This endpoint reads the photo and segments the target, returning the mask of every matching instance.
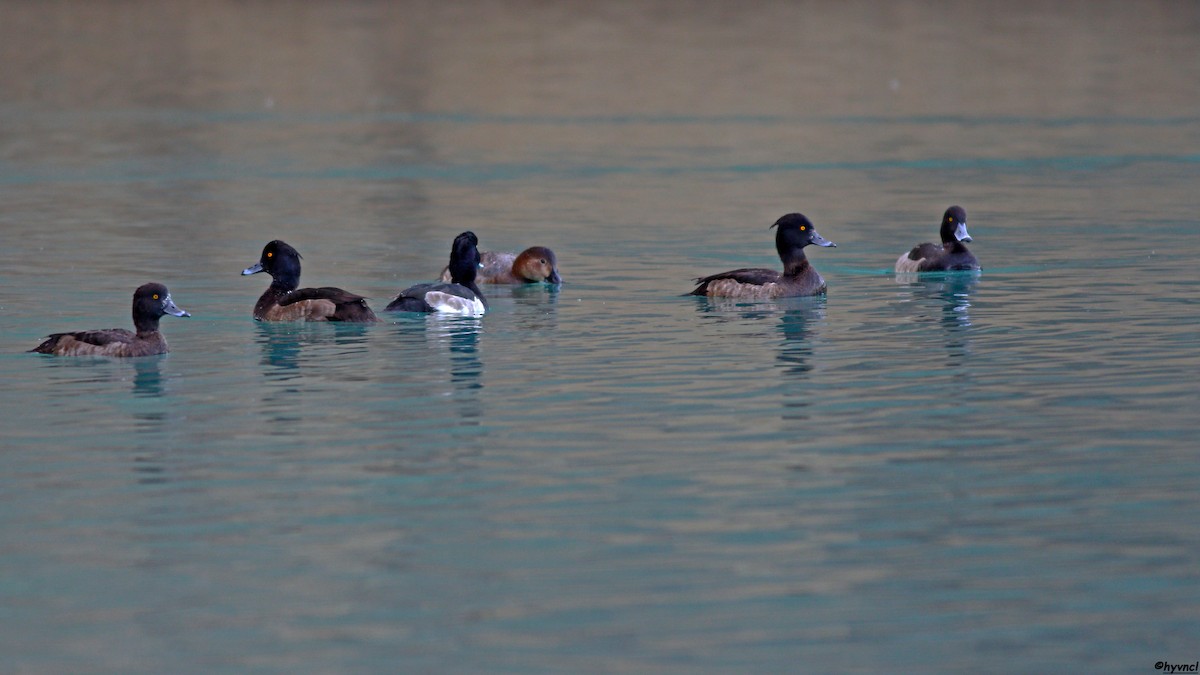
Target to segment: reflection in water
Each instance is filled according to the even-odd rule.
[[[272,367],[264,373],[273,379],[284,380],[300,377],[296,371],[304,359],[305,348],[316,346],[335,346],[338,353],[358,352],[364,349],[370,324],[348,323],[285,323],[257,322],[255,339],[262,349],[262,365]]]
[[[524,331],[534,331],[557,328],[556,308],[562,285],[553,285],[541,283],[509,287],[509,291],[515,303],[520,309],[533,311],[520,311],[517,316],[517,328]]]
[[[532,283],[523,285],[497,286],[498,289],[506,289],[518,304],[531,305],[537,305],[556,304],[561,290],[561,285],[554,285],[546,283]],[[499,295],[504,291],[493,291],[486,293],[490,296]]]
[[[718,297],[711,298],[700,296],[688,296],[695,298],[697,305],[697,311],[709,319],[719,323],[757,321],[770,319],[778,315],[785,303],[792,302],[799,299],[774,301],[764,300],[752,300]]]
[[[778,358],[786,374],[803,375],[810,371],[812,367],[808,360],[812,354],[811,340],[814,326],[824,320],[826,308],[823,298],[819,303],[804,307],[796,307],[785,310],[780,318],[779,328],[784,338],[780,345]]]
[[[172,480],[167,471],[166,460],[174,446],[172,442],[172,429],[186,413],[173,408],[167,385],[171,374],[163,372],[167,365],[167,355],[153,357],[132,359],[134,396],[143,401],[130,409],[137,435],[131,469],[138,484],[145,485],[165,484]]]
[[[482,317],[466,317],[435,314],[424,318],[426,339],[431,348],[445,346],[449,351],[450,394],[456,402],[458,418],[466,426],[479,426],[483,411],[477,394],[483,387],[482,379],[483,365],[478,354],[478,345],[482,324]]]
[[[783,377],[783,420],[808,420],[808,415],[805,410],[810,404],[807,390],[803,385],[807,383],[807,375],[813,369],[810,362],[813,352],[812,345],[815,327],[823,322],[826,310],[825,297],[803,299],[805,304],[793,306],[785,310],[780,318],[779,329],[783,337],[777,355]]]
[[[386,414],[398,414],[404,433],[390,433],[380,447],[386,450],[366,466],[367,472],[409,476],[441,474],[471,466],[470,459],[482,453],[475,441],[486,417],[482,400],[484,365],[479,356],[479,342],[486,317],[472,317],[401,312],[386,314],[395,329],[384,333],[390,357],[396,360],[384,366],[384,377],[392,384]],[[430,433],[440,439],[453,439],[446,442],[429,442]]]
[[[938,322],[943,330],[943,339],[949,358],[957,363],[971,353],[970,330],[972,326],[970,314],[970,297],[978,283],[980,272],[964,272],[912,274],[896,274],[896,282],[904,285],[906,292],[902,294],[901,306],[911,313],[918,322]]]
[[[41,359],[49,368],[58,369],[61,375],[71,374],[63,384],[83,384],[119,381],[132,383],[132,393],[139,397],[157,397],[163,395],[168,379],[162,372],[163,364],[169,355],[157,355],[148,357],[128,358],[88,357],[45,357]]]
[[[172,410],[169,384],[172,378],[166,370],[169,354],[144,357],[123,359],[98,357],[72,358],[45,358],[45,363],[53,371],[55,382],[95,399],[105,401],[105,414],[136,434],[134,438],[121,444],[120,450],[130,449],[134,450],[132,470],[139,484],[167,483],[161,455],[171,447],[166,435],[183,414]],[[123,396],[125,383],[132,383],[131,397]],[[85,442],[105,440],[99,435],[91,435]]]
[[[302,339],[299,333],[290,326],[284,327],[278,324],[258,323],[256,327],[256,338],[262,349],[262,364],[286,371],[298,368],[298,360],[301,349]],[[286,379],[286,375],[276,373],[276,378]]]
[[[263,410],[271,422],[280,425],[281,433],[295,433],[294,424],[303,421],[305,406],[299,402],[306,391],[311,391],[323,381],[366,377],[339,369],[339,364],[353,361],[366,351],[371,325],[354,323],[283,323],[257,322],[255,338],[262,351],[263,376],[270,385],[263,396]],[[306,380],[306,370],[321,369],[323,380]]]
[[[170,482],[170,478],[166,473],[166,468],[161,458],[155,456],[135,455],[132,468],[137,483],[143,485],[149,485],[164,484]]]
[[[162,371],[163,363],[166,355],[132,359],[134,368],[133,389],[135,395],[143,397],[158,397],[164,393],[164,379]]]
[[[824,320],[826,305],[826,296],[814,296],[771,300],[753,300],[726,298],[697,297],[697,311],[718,323],[771,320],[777,317],[781,318],[780,327],[786,339],[807,337],[811,322]]]
[[[779,318],[778,330],[782,335],[777,354],[782,380],[784,419],[808,419],[802,410],[809,405],[803,385],[811,368],[812,343],[816,327],[824,322],[826,311],[826,299],[823,295],[814,297],[788,298],[771,301],[747,301],[743,299],[717,298],[698,298],[697,311],[719,323],[757,321]],[[764,337],[770,333],[764,330]]]

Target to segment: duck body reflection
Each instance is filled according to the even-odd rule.
[[[980,281],[980,273],[976,271],[926,273],[918,274],[912,273],[896,274],[896,281],[903,286],[900,305],[915,321],[935,323],[941,326],[948,355],[956,359],[965,357],[970,351],[970,335],[972,328],[971,299]]]

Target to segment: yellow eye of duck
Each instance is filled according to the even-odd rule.
[[[153,299],[157,300],[159,299],[159,295],[157,294],[153,294]]]
[[[273,252],[269,252],[266,254],[268,258],[274,257],[273,256]]]
[[[806,226],[801,225],[799,229],[802,231],[804,231],[806,230]]]

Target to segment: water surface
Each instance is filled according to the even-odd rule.
[[[1194,6],[1174,3],[982,6],[764,3],[748,10],[665,1],[632,5],[101,3],[82,5],[0,4],[0,228],[0,435],[0,655],[15,672],[546,672],[1131,671],[1196,660],[1200,502],[1196,492],[1198,230],[1200,23]],[[469,228],[495,250],[542,244],[557,251],[566,284],[496,289],[484,318],[397,317],[376,326],[256,325],[249,312],[267,280],[239,277],[269,239],[284,238],[304,254],[304,283],[359,291],[379,310],[405,285],[437,276],[454,235]],[[683,297],[694,277],[736,267],[778,265],[768,224],[787,211],[804,211],[838,247],[810,253],[830,287],[827,297],[752,304]],[[161,280],[193,318],[162,320],[172,354],[133,361],[50,358],[26,354],[48,332],[127,325],[132,288]],[[905,248],[935,236],[939,214],[953,202],[965,206],[983,274],[896,278],[890,266]]]

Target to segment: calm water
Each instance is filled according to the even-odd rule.
[[[1143,671],[1200,658],[1200,415],[1200,274],[1200,10],[1175,2],[945,6],[940,3],[853,4],[523,3],[79,3],[0,4],[0,444],[0,670],[7,672],[716,672]],[[304,282],[363,292],[378,310],[402,287],[438,274],[453,236],[468,228],[490,249],[555,248],[567,283],[560,288],[497,289],[482,319],[407,317],[376,326],[256,325],[249,313],[267,279],[239,277],[269,239],[284,238],[304,254]],[[735,267],[777,265],[769,224],[787,211],[804,211],[838,247],[809,254],[830,285],[827,298],[744,305],[684,297],[692,277]],[[163,318],[172,354],[133,361],[46,358],[23,353],[51,331],[127,325],[132,288],[162,280],[192,319]],[[889,268],[901,250],[935,236],[938,217],[953,202],[965,205],[983,275],[898,280]]]

